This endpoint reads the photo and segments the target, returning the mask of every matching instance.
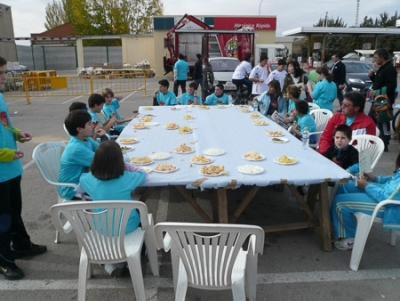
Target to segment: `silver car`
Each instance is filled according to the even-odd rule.
[[[236,91],[236,86],[232,82],[232,76],[236,68],[241,62],[236,58],[228,57],[213,57],[208,59],[212,67],[213,72],[214,76],[214,85],[219,84],[217,83],[223,84],[225,92]]]

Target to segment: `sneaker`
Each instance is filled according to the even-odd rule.
[[[44,245],[39,245],[31,243],[30,248],[23,250],[18,250],[14,249],[11,245],[11,250],[15,259],[16,259],[28,256],[33,256],[41,254],[46,252],[47,251],[47,247]]]
[[[353,248],[354,242],[354,238],[345,238],[338,241],[334,242],[334,245],[337,249],[342,250],[351,250]]]
[[[18,280],[24,277],[24,274],[22,270],[14,263],[9,263],[6,265],[0,265],[0,273],[4,274],[5,275],[5,279],[10,280]]]
[[[124,272],[126,264],[124,263],[117,263],[115,264],[105,264],[104,267],[105,271],[112,277],[121,276]]]

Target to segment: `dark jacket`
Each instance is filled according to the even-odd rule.
[[[345,83],[346,77],[346,68],[345,64],[341,61],[340,61],[336,63],[332,70],[332,79],[333,81],[337,86],[342,85]]]
[[[193,74],[193,80],[197,80],[202,79],[202,62],[201,60],[197,60],[194,65]]]
[[[211,90],[212,90],[214,81],[214,77],[213,73],[212,68],[211,66],[204,65],[202,71],[202,90],[206,91]]]
[[[332,161],[344,169],[347,169],[352,166],[358,163],[359,163],[359,154],[357,150],[352,145],[348,145],[346,149],[339,150],[335,145],[330,146],[328,149],[323,155],[324,156]]]
[[[391,61],[388,61],[380,67],[374,75],[370,77],[373,82],[372,89],[374,90],[380,90],[384,87],[386,87],[386,93],[392,105],[394,101],[395,90],[397,86],[397,74],[396,70],[391,63]],[[381,94],[381,92],[377,91],[376,94],[377,95]]]

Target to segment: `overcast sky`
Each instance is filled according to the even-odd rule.
[[[263,16],[273,15],[277,15],[277,36],[282,36],[282,32],[291,29],[298,27],[310,27],[314,24],[328,12],[328,16],[335,18],[340,17],[349,26],[355,26],[356,14],[357,0],[305,0],[301,1],[295,0],[252,0],[248,1],[244,0],[161,0],[164,4],[164,15],[183,15],[186,13],[193,15],[259,15],[259,11]],[[46,30],[44,26],[45,20],[45,7],[53,0],[0,0],[1,3],[12,7],[12,12],[14,31],[15,37],[29,37],[31,33],[40,33]],[[368,0],[360,0],[359,11],[359,22],[360,24],[365,16],[376,18],[381,13],[385,11],[391,16],[397,11],[400,15],[400,9],[399,0],[382,0],[378,1]],[[0,37],[2,36],[0,27]]]

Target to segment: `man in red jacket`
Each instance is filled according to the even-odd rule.
[[[374,122],[370,117],[363,113],[365,105],[365,97],[361,93],[352,91],[345,94],[343,101],[341,106],[342,112],[334,114],[329,121],[320,138],[318,150],[320,153],[324,153],[330,146],[334,144],[333,134],[334,130],[337,126],[342,124],[346,124],[350,126],[352,130],[352,136],[357,135],[367,134],[374,135],[376,134],[376,126]]]

